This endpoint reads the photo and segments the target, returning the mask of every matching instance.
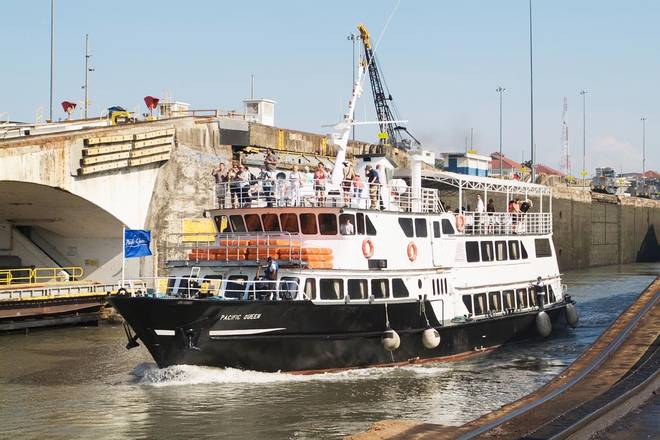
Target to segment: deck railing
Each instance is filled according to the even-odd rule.
[[[55,298],[76,295],[90,295],[109,294],[117,290],[117,284],[102,284],[90,283],[88,284],[81,284],[54,286],[48,286],[28,288],[23,288],[11,290],[7,289],[0,290],[0,301],[5,300],[15,300],[19,299],[24,300],[32,298],[45,297]]]
[[[37,268],[26,268],[8,269],[0,270],[0,286],[15,284],[48,284],[61,283],[79,280],[83,275],[83,269],[80,267],[41,267]]]
[[[320,185],[307,181],[301,182],[288,179],[256,179],[258,180],[235,181],[216,184],[216,208],[284,207],[338,207],[382,210],[404,212],[444,212],[436,189],[422,188],[419,194],[415,195],[412,188],[406,186],[371,184],[364,182],[356,184],[352,181],[343,181],[337,188],[329,184]]]
[[[514,234],[529,235],[548,234],[552,232],[552,213],[515,213],[493,212],[484,213],[472,212],[463,212],[464,220],[464,234],[469,235],[507,235]]]

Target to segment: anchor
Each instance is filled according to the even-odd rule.
[[[128,341],[126,345],[126,349],[130,350],[131,349],[140,346],[140,344],[136,341],[140,338],[137,334],[133,335],[129,326],[126,322],[123,325]]]

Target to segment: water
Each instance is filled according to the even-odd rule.
[[[364,430],[372,423],[379,420],[405,418],[448,425],[459,425],[523,396],[544,384],[570,364],[638,295],[660,272],[660,263],[606,267],[566,273],[564,279],[577,303],[582,321],[577,329],[555,333],[551,339],[510,345],[492,353],[457,362],[397,368],[355,370],[338,373],[301,376],[187,366],[178,366],[158,370],[144,348],[124,350],[125,339],[121,327],[65,328],[32,332],[28,335],[0,335],[0,438],[42,438],[59,439],[82,438],[195,438],[298,439],[337,438]]]

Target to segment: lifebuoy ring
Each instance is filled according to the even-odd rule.
[[[362,243],[362,250],[364,257],[368,259],[372,257],[374,253],[374,246],[371,240],[369,239],[364,239]]]
[[[465,223],[465,219],[463,215],[462,214],[458,214],[456,217],[456,227],[459,232],[463,232],[464,231]]]
[[[413,262],[416,260],[417,256],[417,247],[414,242],[410,242],[407,247],[407,255],[410,261]]]
[[[117,290],[117,295],[120,296],[130,296],[127,290],[128,289],[126,289],[122,287]]]

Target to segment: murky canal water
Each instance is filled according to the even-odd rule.
[[[55,439],[86,438],[110,439],[119,438],[212,438],[279,439],[336,438],[366,429],[371,423],[382,419],[409,418],[451,425],[460,424],[518,398],[541,386],[572,362],[638,295],[660,272],[660,264],[639,264],[592,269],[566,273],[564,279],[577,302],[582,321],[577,329],[564,331],[547,340],[526,342],[508,346],[498,351],[458,362],[385,369],[371,369],[307,376],[249,372],[185,366],[157,369],[144,348],[126,351],[122,327],[66,328],[32,332],[28,335],[0,335],[0,438],[46,438]]]

